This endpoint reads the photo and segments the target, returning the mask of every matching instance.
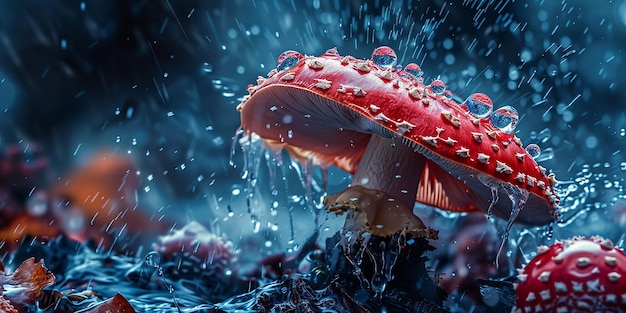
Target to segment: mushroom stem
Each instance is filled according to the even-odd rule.
[[[350,187],[339,193],[325,198],[326,209],[340,214],[350,209],[365,213],[367,217],[367,222],[373,233],[381,235],[389,235],[399,230],[404,229],[416,230],[425,228],[423,222],[413,214],[413,208],[420,179],[427,159],[422,155],[402,143],[396,144],[393,139],[372,135],[355,172]]]
[[[376,135],[372,135],[360,161],[356,171],[353,176],[351,185],[354,186],[360,185],[366,188],[373,189],[385,192],[395,200],[392,201],[399,201],[411,208],[414,206],[417,190],[424,166],[427,160],[422,154],[415,152],[408,146],[401,143],[396,143],[397,140]]]

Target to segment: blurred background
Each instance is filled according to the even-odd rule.
[[[306,203],[298,165],[287,163],[284,175],[287,188],[274,198],[270,195],[264,158],[257,170],[258,187],[243,178],[246,167],[242,152],[234,139],[240,121],[236,108],[248,86],[276,66],[277,55],[288,49],[315,56],[335,46],[341,54],[367,59],[380,44],[390,46],[397,52],[400,64],[419,63],[427,83],[438,78],[463,99],[476,91],[488,94],[496,106],[513,105],[521,116],[516,132],[525,144],[537,143],[541,148],[540,164],[556,174],[562,194],[562,220],[550,229],[529,230],[518,226],[511,244],[529,257],[537,244],[568,236],[601,234],[623,244],[626,209],[624,190],[626,135],[625,75],[626,0],[596,2],[581,0],[547,1],[343,1],[339,0],[283,1],[279,0],[181,1],[116,0],[108,1],[25,1],[0,1],[0,144],[5,164],[22,164],[21,172],[13,176],[4,168],[2,185],[5,200],[44,216],[36,191],[50,190],[61,202],[75,192],[79,204],[86,190],[66,191],[68,177],[77,177],[85,167],[93,170],[103,158],[117,160],[121,167],[104,167],[102,175],[115,172],[121,182],[132,175],[134,183],[109,191],[145,212],[149,218],[138,217],[128,233],[142,229],[145,233],[161,220],[169,225],[197,220],[239,244],[248,233],[263,237],[260,247],[271,251],[292,250],[313,232],[314,204]],[[328,185],[329,192],[341,190],[349,183],[349,176],[331,168]],[[332,233],[340,223],[322,213],[320,228]],[[64,228],[86,228],[92,212]],[[439,246],[452,245],[452,236],[443,231]],[[455,220],[433,221],[440,228],[454,227]],[[273,198],[281,209],[269,211]],[[320,189],[315,187],[315,200],[319,203]],[[31,181],[19,183],[25,172]],[[439,212],[433,212],[432,219],[442,218]],[[8,208],[3,225],[8,228]]]

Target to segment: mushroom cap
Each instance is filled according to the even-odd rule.
[[[626,284],[626,254],[620,249],[613,246],[612,242],[599,236],[589,238],[577,237],[554,243],[551,247],[543,246],[538,247],[537,254],[523,269],[519,270],[519,283],[515,286],[516,292],[516,307],[511,312],[623,312],[626,308],[625,296]]]
[[[507,198],[507,191],[512,184],[530,195],[516,221],[533,225],[543,225],[555,220],[558,198],[552,187],[554,182],[522,146],[521,140],[506,129],[502,130],[493,126],[489,115],[478,117],[469,111],[466,105],[460,105],[445,93],[445,84],[439,80],[428,86],[423,83],[419,66],[414,65],[404,70],[395,65],[395,52],[386,46],[375,50],[371,60],[363,60],[348,56],[340,56],[334,48],[317,57],[299,55],[290,50],[288,57],[280,56],[278,68],[270,71],[267,78],[259,77],[257,85],[250,85],[246,96],[238,107],[241,114],[241,127],[245,132],[258,134],[268,146],[287,149],[292,156],[302,160],[311,158],[315,164],[324,167],[334,165],[353,174],[372,134],[398,139],[398,143],[409,145],[429,159],[422,175],[416,198],[418,202],[451,211],[464,212],[487,210],[494,189],[499,193],[499,199]],[[511,201],[500,200],[491,209],[496,216],[507,219],[512,211]],[[483,94],[472,97],[490,105],[491,101]],[[511,114],[511,107],[504,111]]]
[[[203,225],[195,221],[192,221],[180,229],[174,231],[164,236],[159,236],[159,241],[153,245],[153,248],[160,253],[166,258],[171,259],[176,253],[186,253],[195,256],[213,267],[226,269],[236,261],[239,251],[234,249],[232,242],[220,237],[206,229]]]

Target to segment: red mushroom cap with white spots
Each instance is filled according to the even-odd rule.
[[[514,313],[547,312],[626,312],[626,255],[621,249],[614,247],[610,240],[597,236],[589,238],[578,237],[553,244],[551,247],[540,246],[537,254],[518,274],[519,283],[515,286],[516,292],[516,306],[513,310]]]
[[[558,198],[553,189],[555,182],[533,158],[536,146],[527,151],[512,131],[517,119],[516,111],[508,106],[492,112],[490,99],[485,94],[473,94],[461,103],[446,90],[445,84],[440,79],[424,85],[420,67],[412,63],[402,69],[394,64],[397,58],[391,47],[380,47],[374,51],[371,59],[365,60],[339,55],[334,48],[317,57],[305,56],[291,50],[280,56],[278,66],[269,73],[267,78],[259,77],[258,84],[247,88],[250,95],[245,97],[238,108],[241,113],[241,126],[244,131],[258,134],[267,145],[286,149],[296,158],[313,160],[314,164],[324,167],[333,165],[353,174],[372,135],[393,138],[429,159],[417,175],[421,175],[415,199],[419,202],[449,211],[466,212],[481,210],[486,211],[495,190],[500,194],[498,202],[492,207],[492,213],[502,218],[509,218],[514,205],[507,198],[506,188],[513,186],[529,195],[516,221],[533,225],[543,225],[555,220]],[[506,120],[505,125],[492,125]]]

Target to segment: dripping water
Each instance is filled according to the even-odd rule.
[[[371,286],[375,293],[374,298],[380,300],[385,289],[388,281],[385,274],[385,255],[386,245],[384,241],[379,244],[380,252],[379,261],[376,256],[371,255],[374,265],[374,274],[371,279]],[[371,253],[369,250],[368,252],[370,255]]]
[[[259,231],[261,222],[252,207],[255,193],[261,160],[261,158],[265,155],[262,140],[259,136],[253,133],[248,133],[248,136],[242,136],[239,141],[240,147],[241,147],[244,159],[244,169],[241,178],[246,180],[247,184],[246,192],[246,201],[247,211],[250,216],[253,227],[253,232],[255,233]]]
[[[303,172],[303,180],[302,178],[305,195],[306,209],[312,211],[314,215],[314,225],[317,230],[319,223],[319,211],[314,204],[313,199],[313,188],[312,184],[313,160],[312,158],[308,158],[302,172]]]
[[[346,231],[343,237],[348,240],[342,240],[342,243],[344,246],[346,258],[353,268],[353,272],[358,279],[363,290],[369,290],[370,285],[365,277],[361,267],[365,253],[371,237],[371,234],[367,232],[359,233],[355,233],[351,231]],[[352,255],[351,251],[355,244],[359,242],[359,249],[356,254]]]
[[[502,240],[499,246],[495,261],[496,267],[499,267],[499,258],[508,240],[511,228],[528,199],[529,194],[528,191],[522,189],[510,184],[500,184],[503,191],[507,194],[510,199],[512,203],[512,208],[510,216],[507,222],[504,234],[502,236]]]
[[[290,206],[288,212],[289,210],[289,218],[290,234],[290,238],[288,241],[289,244],[293,244],[295,240],[294,220],[293,215],[293,206]]]
[[[477,177],[480,182],[485,186],[490,189],[491,193],[491,197],[489,205],[487,209],[487,218],[489,221],[493,213],[492,211],[494,206],[498,203],[499,198],[498,191],[499,193],[498,183],[497,183],[488,177],[483,175],[478,175]]]
[[[327,167],[323,167],[321,168],[322,184],[321,186],[322,196],[326,196],[327,192],[328,178],[328,169]]]
[[[266,161],[269,174],[271,200],[270,211],[270,215],[274,216],[278,214],[278,208],[280,207],[285,208],[284,201],[287,201],[284,195],[289,195],[289,185],[287,177],[288,175],[288,166],[285,165],[283,154],[283,150],[279,148],[268,147],[265,152]],[[288,241],[289,245],[295,241],[295,234],[293,216],[293,206],[288,202],[288,206],[290,237]],[[282,189],[278,187],[282,183]],[[296,172],[298,169],[296,166]]]
[[[491,217],[493,212],[492,211],[493,208],[498,201],[499,200],[498,189],[497,187],[492,186],[491,189],[491,198],[487,211],[487,219],[489,220]]]
[[[279,205],[279,193],[277,183],[277,172],[281,169],[283,161],[282,160],[282,152],[279,148],[275,150],[270,148],[271,149],[266,149],[265,155],[268,171],[270,186],[271,201],[270,210],[270,214],[273,216],[277,214],[276,211]]]
[[[229,160],[229,165],[234,168],[236,168],[236,165],[234,160],[234,156],[235,156],[238,144],[244,133],[243,129],[239,128],[236,132],[234,136],[232,138]]]
[[[547,240],[551,240],[553,238],[554,234],[554,228],[553,226],[554,222],[553,222],[549,224],[548,224],[546,232],[546,236]]]

